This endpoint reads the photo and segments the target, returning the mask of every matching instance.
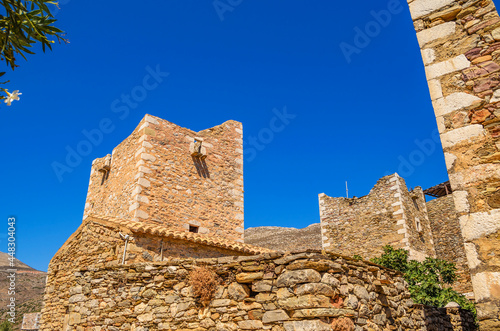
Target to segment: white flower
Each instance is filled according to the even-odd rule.
[[[11,93],[6,90],[5,92],[6,92],[8,96],[7,97],[4,101],[8,106],[11,106],[11,102],[15,100],[20,100],[19,95],[23,94],[18,92],[20,91],[18,90],[16,90]]]

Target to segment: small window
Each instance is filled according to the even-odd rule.
[[[199,233],[198,232],[199,227],[191,225],[189,225],[189,232],[195,233]]]
[[[415,197],[411,200],[413,200],[413,203],[416,209],[419,210],[420,210],[419,206],[417,202],[417,198]]]
[[[419,218],[415,218],[415,224],[417,232],[421,233],[422,231],[422,226],[420,221]]]

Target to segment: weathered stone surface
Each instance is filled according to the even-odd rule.
[[[263,280],[261,281],[253,282],[252,287],[252,291],[257,292],[270,292],[273,286],[272,285],[272,281],[268,280]]]
[[[468,59],[463,55],[456,56],[457,57],[437,63],[430,65],[426,67],[426,75],[428,80],[434,79],[438,77],[470,67],[470,63]]]
[[[354,293],[359,299],[363,299],[369,301],[370,299],[368,292],[365,287],[359,285],[355,285],[354,288]]]
[[[285,321],[289,319],[288,315],[284,310],[280,309],[281,310],[268,311],[263,314],[262,318],[262,322],[265,324],[272,323],[272,322]]]
[[[309,318],[328,317],[350,316],[352,317],[357,315],[357,311],[350,309],[325,308],[324,308],[315,308],[311,309],[304,309],[296,310],[292,313],[291,317],[296,318],[304,318],[311,319]]]
[[[78,313],[77,313],[74,312],[69,314],[69,325],[78,325],[81,321],[81,315]]]
[[[287,270],[308,269],[312,269],[321,272],[329,270],[332,270],[338,272],[343,271],[340,264],[329,261],[305,261],[301,260],[303,261],[295,261],[290,264],[287,268]]]
[[[473,95],[461,92],[457,92],[449,95],[446,97],[435,100],[433,103],[436,115],[436,116],[440,116],[445,115],[454,111],[462,109],[471,106],[475,102],[480,101],[481,99]]]
[[[413,20],[415,20],[421,17],[432,13],[444,7],[453,3],[453,0],[416,0],[410,3],[409,2],[411,16]]]
[[[422,48],[428,43],[437,39],[446,37],[456,32],[455,31],[456,23],[454,22],[450,22],[441,24],[428,29],[423,30],[417,33],[417,37],[420,47]]]
[[[242,321],[238,322],[238,328],[244,330],[258,330],[263,328],[263,325],[261,321],[255,320],[244,320],[246,321]]]
[[[321,279],[321,275],[317,271],[310,269],[303,270],[286,271],[279,276],[277,280],[277,287],[293,286],[297,284],[309,282],[319,282]]]
[[[254,281],[255,280],[262,279],[264,274],[262,273],[264,272],[257,272],[253,273],[240,273],[236,275],[236,279],[238,283],[250,283]]]
[[[336,291],[329,285],[321,283],[309,283],[300,286],[295,290],[295,294],[299,296],[309,294],[319,294],[330,297],[335,295]]]
[[[286,331],[332,331],[332,329],[330,325],[323,322],[319,320],[303,320],[305,321],[300,321],[284,322],[283,325]]]
[[[290,309],[316,308],[317,307],[331,307],[330,301],[328,297],[321,295],[305,295],[297,297],[291,297],[286,299],[278,300],[278,304],[281,308],[289,310]]]
[[[232,282],[228,287],[228,293],[231,299],[238,301],[240,301],[249,296],[249,290],[240,284],[236,282]]]

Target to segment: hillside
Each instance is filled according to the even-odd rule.
[[[302,229],[269,226],[249,228],[245,230],[245,243],[280,251],[292,251],[310,249],[322,250],[321,239],[321,228],[319,223],[316,223]]]
[[[39,312],[41,308],[46,279],[46,273],[34,269],[15,258],[15,267],[18,271],[16,275],[16,296],[16,317],[15,330],[19,330],[22,322],[23,314],[33,312]],[[8,269],[11,269],[8,258],[8,254],[0,252],[0,322],[8,318],[6,314],[7,310],[7,304],[10,299],[8,294],[10,281],[7,277],[9,274]]]

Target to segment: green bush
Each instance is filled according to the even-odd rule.
[[[371,261],[385,267],[397,270],[403,273],[405,279],[409,286],[411,297],[415,303],[438,307],[443,307],[452,301],[456,302],[464,309],[470,310],[476,316],[476,310],[474,304],[462,295],[451,288],[451,286],[457,279],[455,264],[442,260],[428,257],[422,262],[411,260],[408,259],[408,251],[401,249],[394,249],[391,245],[383,246],[384,253],[378,258],[371,259]]]
[[[6,320],[0,324],[0,331],[12,331],[14,330],[12,324],[7,320]]]

